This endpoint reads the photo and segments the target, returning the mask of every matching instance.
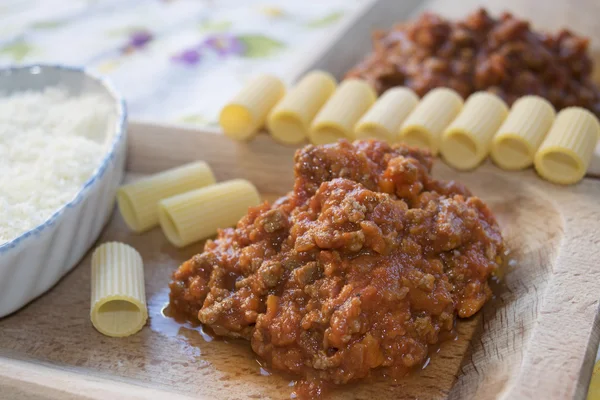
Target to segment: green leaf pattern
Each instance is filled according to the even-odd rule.
[[[198,28],[200,32],[207,33],[211,33],[224,32],[228,30],[232,27],[232,22],[224,20],[220,21],[212,21],[208,20],[201,23]]]
[[[57,20],[48,20],[44,21],[39,21],[35,23],[32,24],[32,28],[36,30],[50,30],[58,28],[64,25],[65,25],[65,21]]]
[[[264,35],[241,35],[237,38],[244,44],[245,48],[243,55],[249,58],[264,58],[269,57],[284,49],[286,45],[282,42]]]
[[[18,40],[11,43],[7,44],[0,48],[0,54],[7,55],[13,59],[13,61],[18,62],[22,61],[34,51],[34,47],[29,44],[24,40]]]
[[[306,24],[307,27],[312,28],[322,28],[330,25],[336,22],[344,16],[344,12],[340,11],[335,11],[321,18],[316,19],[311,21]]]

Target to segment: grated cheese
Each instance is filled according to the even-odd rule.
[[[10,95],[0,95],[0,245],[43,223],[61,207],[73,199],[76,194],[99,166],[110,142],[107,132],[114,115],[113,105],[105,97],[98,95],[71,96],[64,88],[52,87],[40,92],[21,92]]]

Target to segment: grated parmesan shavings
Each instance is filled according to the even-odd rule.
[[[0,95],[0,245],[43,223],[60,208],[71,200],[99,166],[110,142],[108,127],[114,120],[114,107],[105,97],[98,95],[71,96],[63,88],[53,87],[40,92],[21,92],[10,95]]]

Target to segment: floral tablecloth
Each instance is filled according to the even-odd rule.
[[[361,0],[170,0],[1,0],[0,5],[0,66],[40,62],[82,65],[110,77],[126,98],[132,118],[156,121],[193,123],[205,126],[214,125],[221,107],[249,77],[259,72],[270,72],[283,76],[335,28],[343,19],[360,5]]]

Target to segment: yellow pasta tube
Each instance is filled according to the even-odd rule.
[[[377,96],[375,91],[370,85],[363,81],[355,79],[349,79],[342,82],[338,88],[318,114],[313,122],[309,134],[310,139],[312,143],[317,145],[331,143],[335,142],[341,138],[354,139],[354,125],[374,103]]]
[[[255,206],[260,203],[260,197],[256,188],[246,180],[239,179],[220,183],[162,200],[159,205],[159,218],[160,224],[168,240],[177,247],[182,247],[209,237],[217,233],[217,229],[233,226],[247,213],[249,207]]]
[[[569,107],[559,112],[549,132],[535,155],[534,162],[535,167],[540,176],[549,181],[560,184],[574,184],[583,178],[591,160],[597,141],[600,136],[600,122],[590,111],[577,107]]]
[[[535,153],[550,129],[555,117],[555,111],[552,105],[546,100],[538,96],[525,96],[516,101],[513,105],[506,119],[493,138],[491,156],[494,162],[503,169],[510,170],[522,169],[532,165]]]
[[[91,268],[91,309],[90,316],[93,326],[101,333],[108,336],[117,337],[129,336],[139,331],[145,325],[148,315],[146,304],[143,263],[140,254],[133,248],[123,243],[111,242],[99,246],[92,255]]]
[[[336,82],[334,77],[328,73],[320,71],[313,71],[305,76],[292,90],[287,93],[284,97],[270,113],[267,122],[268,129],[273,137],[280,142],[287,144],[297,144],[303,141],[307,138],[310,125],[316,115],[335,90],[336,86]]]
[[[463,105],[463,100],[461,96],[453,90],[446,88],[437,88],[427,93],[402,125],[400,131],[398,140],[412,146],[429,149],[434,155],[438,154],[442,132],[452,121],[459,113]]]
[[[593,371],[590,383],[588,390],[587,400],[600,400],[600,360],[598,360],[595,365]]]
[[[490,150],[493,137],[508,114],[508,107],[498,96],[485,92],[478,92],[469,96],[461,112],[443,133],[440,150],[447,163],[456,169],[465,170],[472,169],[484,160]]]
[[[237,95],[234,99],[227,104],[221,111],[219,119],[220,124],[225,134],[233,139],[242,140],[246,140],[256,133],[265,123],[268,114],[282,97],[285,95],[285,87],[281,80],[274,76],[270,75],[260,75],[248,83]]]
[[[418,96],[408,88],[398,87],[387,90],[367,112],[356,125],[355,132],[357,139],[372,138],[383,140],[391,143],[396,141],[398,132],[402,123],[416,106],[419,100]]]
[[[131,230],[139,233],[158,225],[158,202],[166,198],[215,183],[215,178],[209,166],[204,162],[195,162],[142,179],[130,184],[120,187],[117,193],[117,201],[119,209],[126,223]]]

